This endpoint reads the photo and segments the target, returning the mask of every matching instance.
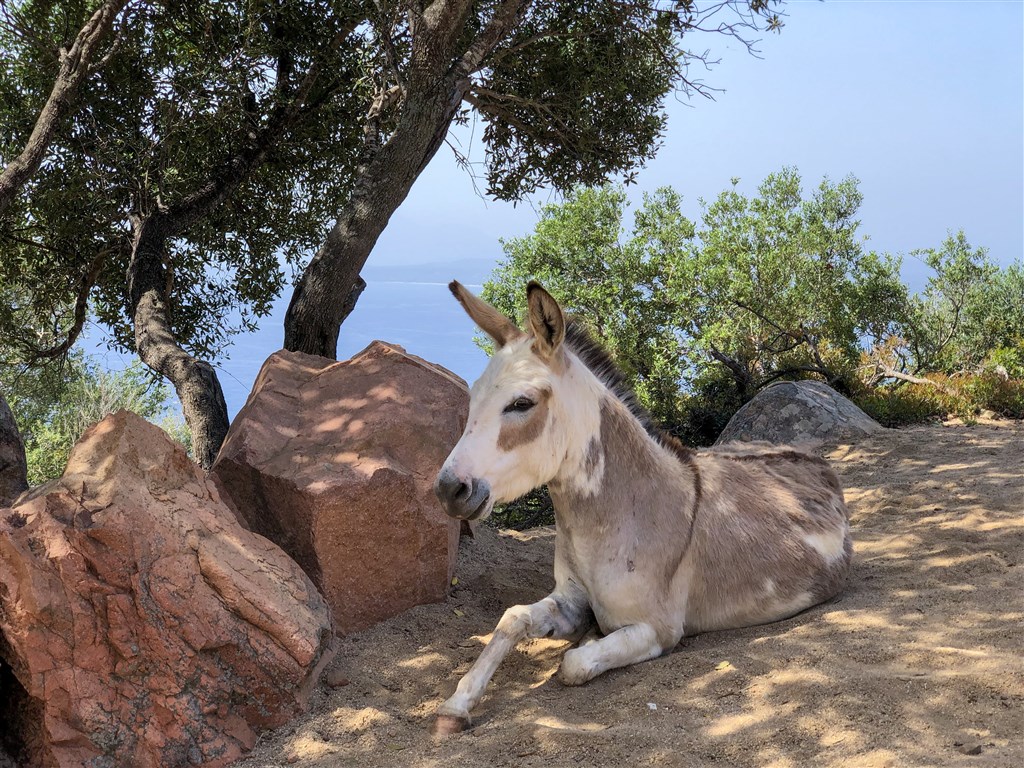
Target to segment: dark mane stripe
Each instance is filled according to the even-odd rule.
[[[648,412],[638,401],[634,391],[630,388],[623,373],[616,365],[608,352],[602,345],[592,338],[583,325],[578,320],[569,320],[566,329],[565,344],[580,360],[628,409],[655,441],[672,451],[682,460],[691,462],[693,451],[656,424]]]

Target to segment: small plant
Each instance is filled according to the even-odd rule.
[[[1017,419],[1024,418],[1024,379],[1008,378],[990,371],[975,373],[947,377],[940,374],[930,374],[923,379],[926,383],[896,383],[873,388],[862,387],[853,394],[853,401],[869,415],[885,427],[898,427],[952,416],[974,424],[982,411],[989,410],[1001,417]]]
[[[497,506],[488,520],[489,525],[499,528],[507,528],[515,530],[524,530],[535,527],[555,524],[554,512],[552,503],[546,486],[542,486],[507,504]]]

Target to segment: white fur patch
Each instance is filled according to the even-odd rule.
[[[805,543],[817,551],[822,557],[826,563],[830,563],[838,559],[843,555],[846,532],[845,527],[835,529],[823,534],[808,534],[803,537]]]
[[[572,358],[569,368],[565,375],[566,383],[565,391],[576,391],[581,393],[573,397],[564,397],[561,403],[563,410],[562,418],[566,420],[567,436],[565,460],[558,472],[558,478],[580,496],[594,496],[602,489],[605,470],[605,452],[599,445],[601,427],[600,402],[605,395],[605,388],[579,359]],[[588,465],[588,455],[592,440],[598,441],[598,453],[596,461],[590,460]]]
[[[579,461],[577,471],[562,474],[569,474],[569,485],[574,492],[584,497],[596,495],[602,489],[605,470],[605,458],[603,450],[598,449],[597,460],[591,464],[586,454]],[[589,464],[590,472],[586,471]]]

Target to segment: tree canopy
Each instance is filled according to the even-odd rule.
[[[682,197],[668,187],[644,196],[628,233],[624,224],[627,202],[623,189],[611,186],[576,189],[563,203],[546,206],[533,234],[504,242],[505,258],[484,288],[484,297],[508,315],[522,319],[522,284],[531,278],[541,281],[564,306],[608,345],[647,408],[666,426],[679,428],[705,405],[718,422],[698,439],[713,438],[732,412],[762,387],[780,378],[818,377],[843,390],[899,378],[910,381],[923,372],[953,373],[976,368],[995,358],[1013,367],[1024,337],[1022,264],[999,270],[981,249],[972,249],[962,232],[950,236],[939,249],[914,252],[935,271],[921,295],[911,295],[899,277],[901,258],[866,250],[857,215],[863,200],[856,177],[823,181],[808,194],[796,169],[787,168],[766,177],[752,197],[741,193],[736,182],[712,201],[700,203],[701,219],[693,223],[682,212]],[[722,391],[722,382],[729,381],[732,393]]]
[[[67,354],[89,313],[111,330],[112,344],[130,350],[175,385],[204,466],[211,464],[228,425],[222,393],[210,360],[222,352],[231,333],[251,327],[292,275],[297,282],[285,322],[286,348],[334,357],[339,329],[363,287],[359,274],[378,237],[455,123],[476,114],[484,121],[489,193],[515,200],[545,184],[561,190],[626,172],[654,155],[664,127],[663,100],[672,90],[709,94],[711,88],[689,74],[688,65],[708,59],[688,42],[692,34],[716,33],[749,43],[748,34],[781,26],[772,0],[577,3],[564,0],[436,0],[432,3],[231,0],[0,1],[0,152],[9,184],[0,186],[0,289],[9,305],[0,322],[23,360],[32,363]]]
[[[919,250],[914,255],[922,259],[932,271],[923,292],[912,299],[902,334],[899,356],[902,369],[914,374],[931,371],[949,374],[979,366],[993,350],[1020,345],[1024,339],[1024,263],[1019,261],[1002,270],[990,260],[986,248],[973,248],[962,231],[949,235],[939,248]]]
[[[261,142],[274,142],[258,166],[249,169],[245,180],[211,212],[175,234],[164,256],[167,281],[172,284],[174,332],[180,344],[199,357],[218,356],[233,332],[250,326],[286,284],[280,261],[298,266],[322,240],[325,225],[344,202],[352,181],[353,147],[365,94],[350,87],[361,64],[356,53],[330,44],[348,22],[322,3],[269,4],[219,1],[130,4],[119,24],[109,60],[82,85],[77,106],[54,137],[45,161],[0,223],[0,285],[48,287],[47,291],[21,291],[3,328],[31,354],[44,353],[63,339],[79,320],[73,309],[85,293],[95,318],[111,330],[114,342],[125,351],[135,349],[134,320],[124,284],[132,254],[133,220],[202,203],[198,198],[209,187],[225,183]],[[90,9],[87,2],[24,2],[10,7],[11,24],[0,24],[0,45],[6,64],[0,72],[0,157],[13,155],[53,82],[53,53]],[[316,118],[295,121],[287,133],[272,135],[301,88],[307,91],[301,107]],[[21,329],[43,325],[49,332],[42,338],[27,338]],[[302,81],[312,66],[319,68],[315,86]]]

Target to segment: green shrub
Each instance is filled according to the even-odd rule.
[[[554,524],[554,512],[552,503],[546,486],[542,486],[507,504],[497,505],[487,521],[488,525],[499,528],[506,528],[516,530],[524,530],[535,527]]]
[[[983,366],[986,371],[995,373],[1001,369],[1011,379],[1024,380],[1024,339],[1018,339],[1015,344],[998,348],[991,351],[985,361]]]
[[[712,446],[731,418],[745,403],[732,378],[723,367],[709,367],[695,380],[693,391],[681,397],[681,410],[683,417],[680,423],[666,426],[668,431],[688,446]]]
[[[107,415],[122,409],[130,410],[164,429],[172,438],[189,448],[191,441],[186,425],[172,405],[170,388],[158,381],[137,361],[121,372],[106,371],[91,359],[76,354],[45,380],[37,372],[35,377],[12,378],[4,392],[14,413],[25,444],[29,484],[37,485],[60,476],[64,470],[73,446],[87,428]]]
[[[979,373],[949,377],[938,374],[930,374],[924,378],[935,384],[898,383],[875,388],[862,387],[853,393],[853,401],[869,415],[885,427],[898,427],[948,417],[957,417],[969,422],[974,420],[984,410],[989,410],[1003,418],[1024,419],[1024,379],[1005,377],[990,370]]]
[[[990,410],[1005,418],[1024,419],[1024,378],[1005,378],[992,372],[988,372],[964,378],[960,386],[964,397],[974,408]]]
[[[900,387],[880,387],[876,389],[869,389],[854,396],[854,403],[880,424],[886,427],[899,427],[940,418],[946,414],[946,409],[936,396],[937,391],[932,388],[918,385],[908,385]]]

